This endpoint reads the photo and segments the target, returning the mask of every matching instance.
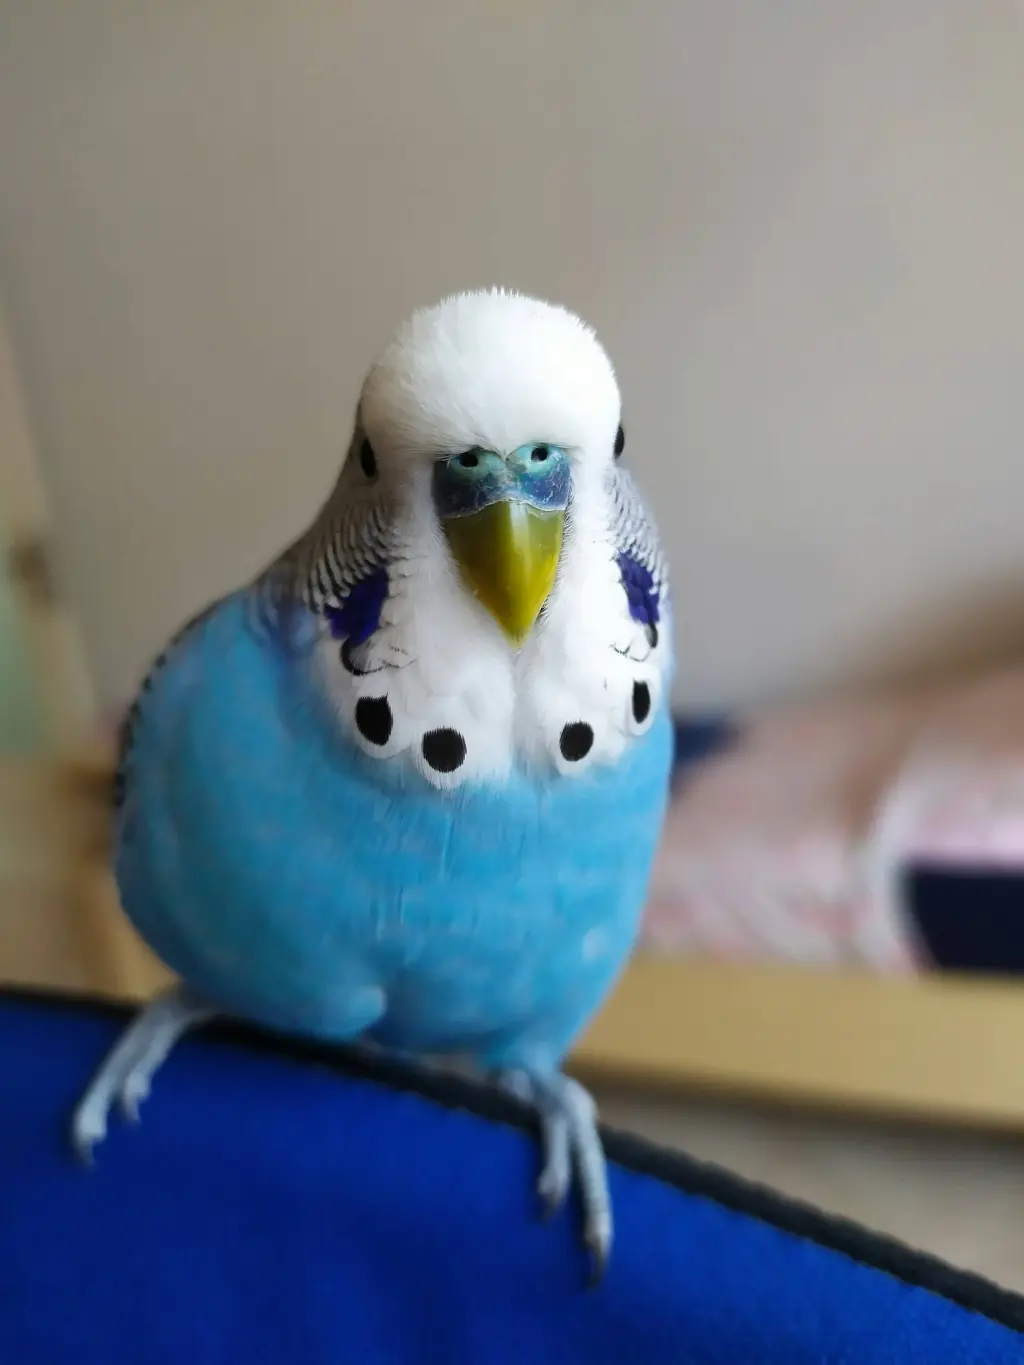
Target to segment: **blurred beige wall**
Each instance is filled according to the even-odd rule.
[[[498,281],[565,300],[596,323],[617,362],[627,399],[628,449],[658,509],[675,568],[685,698],[737,702],[780,696],[1024,646],[1024,8],[1011,0],[705,1],[394,2],[374,0],[0,0],[0,283],[58,516],[63,564],[105,697],[120,697],[170,628],[209,595],[251,572],[312,513],[342,452],[361,371],[390,328],[409,308],[456,288]]]

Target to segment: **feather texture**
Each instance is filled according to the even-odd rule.
[[[125,909],[149,944],[195,989],[224,1007],[274,1027],[341,1039],[367,1031],[381,1042],[417,1051],[456,1048],[484,1060],[513,1064],[543,1056],[552,1066],[611,984],[633,939],[664,804],[672,748],[666,713],[623,763],[572,783],[517,770],[505,783],[439,793],[395,766],[370,761],[347,741],[317,684],[309,652],[285,656],[253,626],[249,592],[225,600],[181,638],[153,680],[144,704],[118,842],[116,872]],[[314,645],[318,624],[309,612],[295,624],[295,638]]]
[[[576,451],[572,500],[559,576],[535,631],[522,650],[512,648],[486,610],[466,592],[440,534],[431,503],[428,464],[404,466],[400,480],[387,480],[376,457],[367,458],[367,437],[360,417],[336,486],[310,529],[256,580],[249,614],[287,650],[298,608],[309,608],[302,631],[314,630],[313,653],[317,675],[349,740],[371,759],[400,762],[438,789],[453,789],[466,782],[503,781],[517,764],[571,776],[599,763],[616,763],[631,740],[645,731],[662,703],[673,660],[667,571],[656,531],[631,476],[620,464]],[[448,737],[447,759],[437,765],[437,733]],[[125,730],[125,756],[138,719],[135,707]],[[159,659],[144,685],[143,699],[164,658]],[[119,769],[119,795],[128,769],[123,756]]]
[[[616,463],[593,470],[578,461],[561,571],[533,637],[520,652],[510,646],[486,611],[465,592],[434,519],[424,467],[407,470],[405,499],[387,496],[355,458],[365,438],[358,428],[340,482],[307,537],[271,567],[260,586],[306,605],[324,622],[317,651],[322,682],[354,744],[380,761],[402,758],[437,788],[452,788],[470,780],[502,779],[518,761],[566,774],[581,773],[594,762],[615,762],[632,736],[642,733],[661,701],[672,658],[667,574],[656,531],[631,477]],[[437,768],[423,752],[423,737],[442,729],[461,736],[462,756],[454,768]],[[388,708],[390,723],[368,731],[357,722],[369,701]],[[566,726],[584,727],[588,737],[582,752],[562,742]]]

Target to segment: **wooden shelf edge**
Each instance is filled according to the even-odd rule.
[[[573,1066],[585,1075],[678,1088],[701,1089],[887,1115],[1024,1130],[1024,982],[932,976],[889,978],[821,969],[763,965],[737,966],[640,956],[629,967],[615,994],[574,1052]]]

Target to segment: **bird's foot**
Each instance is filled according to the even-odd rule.
[[[565,1203],[574,1175],[582,1206],[584,1240],[591,1259],[591,1284],[597,1284],[603,1276],[611,1249],[613,1228],[606,1164],[597,1124],[596,1107],[591,1096],[579,1083],[560,1074],[537,1074],[518,1072],[508,1086],[520,1097],[528,1096],[538,1111],[541,1126],[542,1164],[537,1187],[545,1218],[552,1215]]]
[[[74,1111],[71,1127],[71,1141],[80,1159],[87,1164],[91,1164],[94,1146],[105,1138],[111,1109],[116,1101],[127,1120],[138,1121],[140,1104],[148,1095],[152,1078],[185,1031],[209,1021],[217,1012],[198,1000],[185,989],[178,987],[156,998],[130,1024],[107,1057]]]

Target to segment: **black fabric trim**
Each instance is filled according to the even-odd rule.
[[[637,1136],[602,1128],[606,1156],[618,1165],[767,1224],[932,1293],[1017,1332],[1024,1332],[1024,1297],[895,1240],[731,1174],[725,1170],[659,1146]],[[254,1026],[232,1021],[213,1024],[202,1031],[206,1036],[237,1045],[331,1068],[346,1075],[415,1094],[444,1107],[464,1110],[480,1118],[535,1132],[536,1119],[530,1107],[497,1088],[471,1078],[435,1070],[373,1052],[273,1034]],[[0,986],[0,996],[43,1008],[87,1009],[127,1018],[130,1007],[92,996],[58,994],[30,988]]]

